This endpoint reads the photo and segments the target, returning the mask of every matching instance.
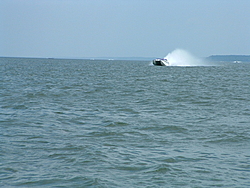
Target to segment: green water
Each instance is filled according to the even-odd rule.
[[[219,66],[165,67],[149,66],[149,62],[143,61],[108,61],[41,59],[9,58],[0,58],[0,65],[0,178],[0,187],[7,187],[184,187],[250,187],[250,63],[225,63]]]

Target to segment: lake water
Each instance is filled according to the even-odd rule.
[[[250,187],[250,63],[224,63],[219,66],[203,66],[181,67],[176,66],[164,67],[149,66],[149,62],[143,61],[122,61],[39,59],[11,58],[0,58],[0,129],[0,187],[7,187],[147,187]]]

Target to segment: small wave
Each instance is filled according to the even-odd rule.
[[[249,137],[247,136],[241,135],[238,135],[234,136],[230,136],[232,137],[226,136],[223,138],[219,138],[208,141],[208,142],[213,143],[223,144],[224,142],[224,144],[233,143],[241,143],[245,141],[248,141],[249,139]]]

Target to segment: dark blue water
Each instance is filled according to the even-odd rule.
[[[149,62],[139,61],[104,61],[44,59],[0,58],[0,67],[0,187],[7,187],[240,187],[250,187],[250,63],[225,63],[219,66],[161,67],[149,66]]]

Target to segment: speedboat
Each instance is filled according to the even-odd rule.
[[[167,59],[163,58],[164,59],[160,58],[155,59],[153,61],[153,65],[158,66],[169,66],[169,63]]]

